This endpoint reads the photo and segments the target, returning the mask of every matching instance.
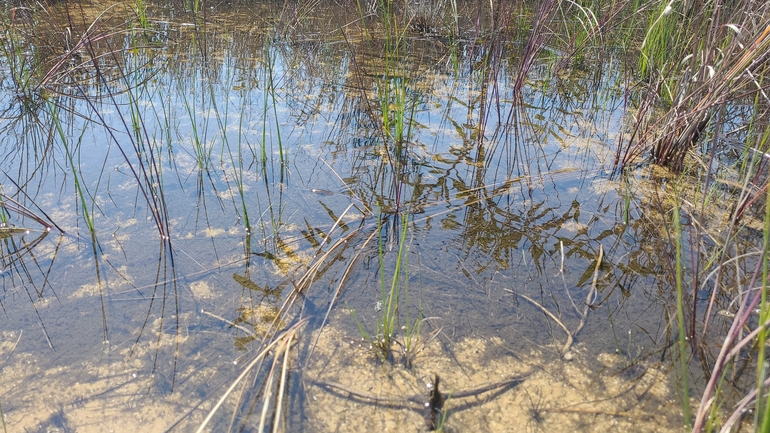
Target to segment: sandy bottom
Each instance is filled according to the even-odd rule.
[[[1,389],[0,402],[9,432],[75,432],[79,433],[104,432],[163,432],[182,415],[189,413],[177,431],[192,431],[205,415],[204,410],[211,407],[211,401],[204,401],[210,390],[210,383],[222,380],[215,366],[220,363],[204,360],[194,349],[195,345],[191,338],[164,334],[154,344],[134,347],[129,344],[118,346],[105,345],[83,353],[79,362],[72,363],[57,359],[57,353],[32,355],[15,349],[19,333],[5,332],[0,337],[0,359],[4,360],[0,374]],[[173,360],[175,347],[179,347],[176,378],[172,389],[169,360]],[[232,366],[232,362],[222,359],[221,363]],[[202,400],[199,410],[191,410]],[[228,373],[233,368],[224,368]]]
[[[489,392],[471,397],[448,399],[446,403],[446,431],[525,432],[541,431],[556,432],[594,431],[679,432],[683,427],[681,407],[671,389],[667,374],[654,366],[638,364],[629,368],[626,360],[613,354],[602,354],[589,360],[582,356],[580,347],[575,347],[573,361],[562,361],[556,356],[533,352],[525,355],[514,355],[502,348],[500,340],[465,339],[454,344],[441,343],[438,339],[431,341],[417,357],[412,369],[377,364],[368,350],[361,342],[352,342],[340,331],[328,326],[321,333],[316,347],[305,371],[307,412],[308,418],[303,430],[324,432],[403,431],[414,432],[427,430],[426,411],[417,405],[399,404],[393,401],[410,396],[422,396],[427,403],[431,380],[437,373],[441,379],[440,389],[445,393],[461,392],[504,380],[518,374],[531,371],[531,375],[518,384],[500,392]],[[343,391],[328,389],[317,382],[336,383],[358,393],[381,397],[381,401],[356,398]]]
[[[332,325],[305,335],[295,347],[294,379],[301,375],[304,386],[292,389],[293,403],[287,418],[289,431],[344,432],[418,432],[427,430],[425,407],[434,375],[440,375],[443,393],[460,393],[526,373],[531,373],[517,385],[501,390],[446,400],[446,432],[564,432],[587,431],[679,432],[682,428],[681,406],[672,390],[669,375],[653,365],[639,364],[629,367],[628,359],[611,354],[587,357],[579,346],[573,347],[574,360],[561,361],[553,352],[511,353],[499,339],[470,338],[452,343],[441,337],[428,341],[410,369],[376,362],[368,346]],[[155,343],[138,346],[129,343],[103,346],[80,356],[81,362],[73,363],[39,358],[16,349],[19,335],[8,331],[0,336],[0,359],[5,360],[0,375],[2,390],[0,401],[9,431],[52,432],[163,432],[184,415],[189,414],[174,431],[181,432],[194,431],[221,393],[216,385],[234,379],[239,370],[227,356],[218,355],[218,350],[200,351],[213,345],[202,336],[164,333],[147,339]],[[318,382],[335,383],[359,393],[380,397],[381,401],[351,397],[349,393],[320,386]],[[176,350],[177,371],[173,392],[168,373]],[[306,349],[318,339],[312,354]],[[232,405],[223,412],[231,414]],[[408,396],[417,402],[406,402]]]

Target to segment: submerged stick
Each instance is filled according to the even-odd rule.
[[[562,321],[540,304],[526,295],[522,294],[518,294],[518,295],[540,309],[548,316],[557,324],[562,328],[567,335],[567,342],[565,343],[560,351],[561,356],[564,357],[569,351],[574,340],[573,335],[567,328]]]
[[[245,332],[251,336],[255,336],[254,332],[245,327],[228,320],[223,317],[207,311],[200,309],[200,313],[208,316],[218,320],[227,324],[231,327],[236,328]]]
[[[584,310],[583,310],[579,324],[573,333],[574,336],[582,329],[585,323],[589,309],[594,303],[597,283],[599,271],[602,262],[603,256],[603,246],[604,245],[600,244],[599,253],[596,264],[593,277],[591,288],[588,293],[586,297]]]
[[[295,336],[299,329],[307,323],[310,318],[304,318],[287,330],[281,335],[268,344],[264,346],[260,352],[256,356],[243,370],[239,376],[234,380],[225,392],[214,405],[195,433],[202,433],[215,414],[240,381],[244,379],[261,360],[267,356],[270,351],[282,341],[286,342],[286,338],[290,342]]]
[[[570,360],[571,356],[569,352],[574,340],[574,336],[584,327],[589,309],[593,302],[595,296],[599,270],[603,257],[603,246],[600,244],[598,257],[596,263],[591,287],[586,297],[585,306],[582,313],[578,311],[581,317],[578,325],[573,332],[569,330],[562,321],[538,302],[524,294],[518,294],[518,295],[537,307],[542,311],[564,330],[567,335],[567,340],[560,350],[561,356],[566,360]],[[513,293],[511,289],[504,289],[509,291]]]

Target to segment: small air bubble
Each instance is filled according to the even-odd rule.
[[[136,378],[137,376],[136,372],[135,374],[134,372],[132,375],[133,378]]]
[[[236,360],[234,360],[233,363],[235,365],[237,365],[238,361]]]

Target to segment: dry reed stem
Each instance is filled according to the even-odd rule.
[[[276,432],[280,431],[280,424],[286,385],[289,368],[290,352],[293,338],[291,338],[286,341],[284,350],[283,361],[281,372],[281,376],[279,384],[278,396],[273,425],[273,431]]]
[[[196,433],[202,433],[215,414],[240,381],[244,379],[249,374],[256,364],[260,362],[273,348],[283,341],[289,340],[293,339],[300,328],[308,322],[308,317],[301,320],[287,330],[282,335],[275,339],[262,349],[252,361],[248,364],[237,378],[232,383],[210,411],[204,420],[196,431]]]

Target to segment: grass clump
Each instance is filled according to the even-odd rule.
[[[412,366],[415,357],[422,346],[418,340],[420,333],[422,316],[420,308],[416,318],[410,318],[409,279],[407,231],[408,215],[393,216],[401,220],[400,224],[392,224],[392,230],[398,228],[400,233],[393,274],[389,282],[384,272],[387,243],[384,236],[379,236],[378,255],[380,270],[381,295],[380,299],[376,304],[377,316],[376,329],[374,333],[369,333],[356,315],[354,309],[350,310],[356,321],[363,339],[368,342],[376,358],[382,362],[395,363],[401,363],[408,367]],[[385,231],[381,216],[377,227],[381,234]],[[403,330],[403,337],[399,338],[399,330]],[[400,323],[404,323],[403,327],[399,328]]]

